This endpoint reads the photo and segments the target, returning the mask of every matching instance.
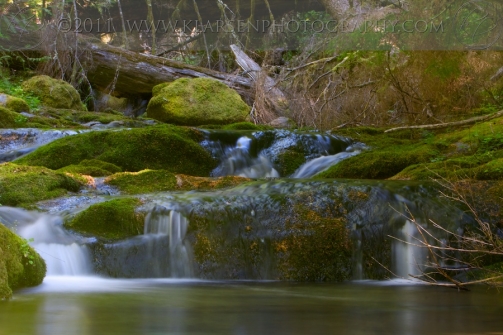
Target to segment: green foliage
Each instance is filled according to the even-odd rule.
[[[27,92],[21,87],[21,83],[16,80],[11,79],[8,75],[2,75],[0,79],[0,92],[19,98],[25,101],[31,110],[37,110],[40,106],[40,99],[32,93]]]
[[[179,127],[168,125],[163,125],[145,128],[116,131],[103,131],[86,133],[60,139],[38,149],[17,161],[18,164],[43,166],[53,169],[58,169],[70,165],[77,165],[85,159],[96,159],[113,164],[125,171],[138,171],[146,169],[164,169],[170,172],[199,176],[207,176],[216,167],[217,162],[196,142],[202,140],[201,134],[195,129]]]
[[[86,235],[108,239],[123,239],[134,236],[143,234],[144,220],[144,215],[136,212],[135,208],[141,205],[141,201],[134,198],[123,198],[121,199],[116,199],[93,205],[78,214],[71,220],[65,223],[65,227]]]

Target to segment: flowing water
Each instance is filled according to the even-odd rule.
[[[120,194],[111,188],[95,196],[85,193],[40,203],[39,207],[48,213],[32,212],[16,208],[0,207],[0,221],[28,240],[46,261],[49,273],[41,286],[16,292],[13,301],[0,303],[0,334],[343,334],[497,334],[503,330],[503,296],[479,289],[469,293],[421,285],[409,280],[397,281],[361,281],[367,278],[383,278],[391,276],[386,267],[403,279],[419,273],[428,265],[425,250],[412,245],[418,236],[416,224],[431,228],[431,222],[439,222],[447,229],[459,232],[473,220],[452,203],[438,199],[436,187],[408,182],[314,180],[309,178],[337,163],[368,149],[362,144],[338,136],[284,131],[263,132],[208,132],[206,140],[200,144],[222,163],[212,172],[213,176],[236,175],[254,178],[267,178],[230,189],[207,192],[166,192],[139,196],[143,204],[139,210],[146,214],[144,233],[129,239],[114,241],[79,236],[63,228],[64,219],[94,203],[110,200]],[[330,265],[317,253],[324,244],[331,243],[331,230],[318,230],[333,220],[343,219],[351,233],[352,255],[350,263],[334,260]],[[304,248],[310,260],[301,264],[286,262],[282,247],[293,242],[302,260]],[[350,274],[356,281],[337,284],[297,284],[274,281],[285,276],[289,279],[323,281],[345,278]],[[288,175],[282,175],[281,158],[285,153],[297,155],[303,163]],[[18,139],[4,143],[3,151],[15,156],[31,146]],[[416,221],[406,217],[402,213],[412,213]],[[441,231],[435,231],[438,240],[444,238]],[[54,136],[74,135],[63,133]]]
[[[95,278],[61,277],[48,279],[39,287],[18,292],[14,300],[0,304],[0,334],[27,334],[50,335],[79,334],[83,335],[110,334],[124,335],[129,334],[153,335],[158,334],[232,334],[241,335],[274,334],[297,335],[313,334],[436,335],[501,334],[503,327],[503,295],[481,290],[461,294],[455,290],[413,285],[386,285],[376,282],[362,282],[347,284],[290,284],[271,282],[220,282],[186,281],[170,279],[150,280],[114,280]]]

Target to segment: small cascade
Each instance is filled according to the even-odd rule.
[[[77,239],[62,229],[62,219],[57,216],[52,216],[33,212],[29,212],[16,208],[0,207],[0,221],[13,229],[15,229],[20,236],[31,241],[30,245],[36,250],[45,261],[47,266],[47,275],[52,276],[59,275],[72,276],[92,274],[92,269],[89,252],[86,246],[79,243]]]
[[[43,130],[26,128],[28,129],[0,129],[0,163],[11,161],[29,153],[41,146],[66,136],[71,136],[88,131],[86,130],[75,131],[73,130]]]
[[[420,275],[423,269],[425,269],[427,260],[427,249],[418,246],[420,238],[417,228],[414,222],[407,220],[398,233],[397,240],[393,241],[392,249],[394,264],[394,273],[398,276],[404,278],[409,278],[411,275],[414,276]]]
[[[259,154],[258,157],[252,157],[250,153],[250,149],[252,141],[249,137],[243,136],[237,140],[236,146],[225,149],[225,157],[220,165],[212,174],[215,176],[220,176],[233,175],[250,178],[256,178],[279,177],[278,172],[273,167],[269,159],[264,154]]]
[[[336,155],[323,156],[316,158],[307,162],[297,169],[291,178],[309,178],[317,174],[326,170],[330,167],[338,163],[343,160],[357,155],[361,152],[362,146],[353,145],[347,148],[346,151],[335,154]]]
[[[192,262],[192,250],[189,244],[185,242],[185,237],[189,223],[187,219],[181,214],[174,210],[167,210],[161,206],[156,206],[148,215],[145,222],[145,228],[143,237],[146,241],[148,251],[153,259],[159,259],[162,263],[166,256],[158,253],[159,251],[164,252],[162,247],[159,248],[162,244],[160,240],[169,240],[169,276],[175,278],[188,278],[193,277]],[[154,265],[159,268],[159,273],[163,272],[161,268],[161,263]]]

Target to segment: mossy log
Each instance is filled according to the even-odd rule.
[[[80,46],[88,51],[88,57],[86,61],[87,77],[92,84],[100,88],[111,90],[112,86],[115,93],[121,95],[151,95],[153,86],[166,82],[171,82],[182,77],[195,78],[211,78],[217,80],[234,89],[247,101],[252,95],[252,81],[247,78],[187,64],[160,57],[134,52],[104,44],[95,39],[80,36]]]

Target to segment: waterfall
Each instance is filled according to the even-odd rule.
[[[159,251],[164,252],[162,247],[157,247],[163,244],[159,240],[167,239],[169,242],[169,276],[175,278],[188,278],[193,277],[192,260],[192,250],[189,243],[185,241],[185,236],[187,232],[189,221],[181,214],[174,210],[168,210],[161,206],[156,206],[148,215],[145,222],[144,238],[147,244],[147,249],[151,256],[156,259],[162,259],[167,256],[158,253]],[[156,266],[161,265],[157,262]]]
[[[230,147],[225,150],[224,158],[221,164],[213,173],[214,176],[220,176],[233,175],[250,178],[256,178],[279,177],[278,172],[274,169],[272,164],[268,158],[264,155],[260,154],[255,159],[250,153],[250,149],[252,141],[249,137],[243,136],[237,140],[235,147]]]
[[[393,240],[392,250],[394,261],[394,273],[398,276],[404,278],[409,278],[410,275],[415,276],[420,275],[426,264],[427,258],[427,250],[419,246],[421,237],[420,237],[415,223],[407,219],[405,223],[398,233],[397,240]]]
[[[92,273],[92,269],[89,252],[86,246],[79,243],[75,237],[63,230],[62,225],[62,219],[57,216],[53,216],[34,212],[30,212],[16,208],[0,207],[0,221],[7,226],[15,229],[20,236],[31,241],[30,245],[36,250],[45,261],[47,266],[47,276],[63,275],[67,276],[88,275]]]

